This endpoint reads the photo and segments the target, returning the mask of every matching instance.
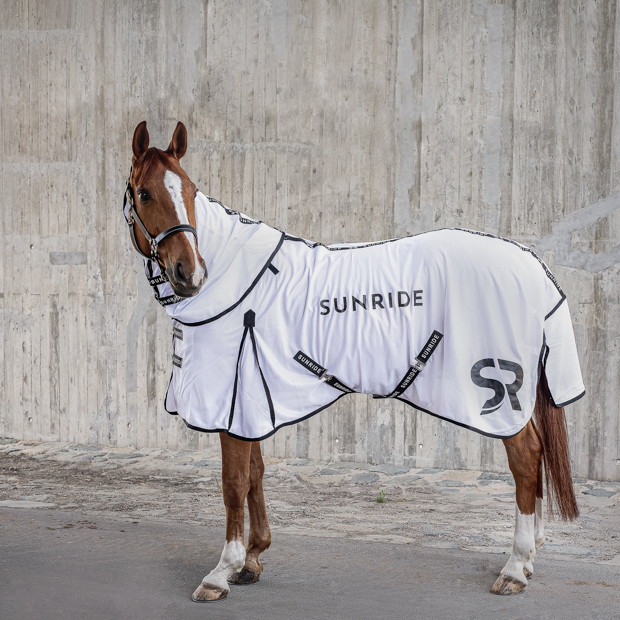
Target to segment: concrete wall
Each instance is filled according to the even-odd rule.
[[[186,122],[191,146],[184,163],[195,184],[228,205],[296,234],[326,242],[373,240],[449,226],[473,227],[533,245],[551,266],[569,298],[588,395],[567,410],[577,475],[620,480],[620,85],[620,16],[617,2],[526,1],[322,0],[167,1],[5,0],[0,5],[1,199],[0,330],[5,362],[0,373],[0,435],[33,439],[56,439],[107,444],[199,448],[219,438],[186,430],[181,421],[164,413],[162,400],[170,370],[169,321],[145,285],[121,215],[121,197],[130,162],[130,139],[136,123],[147,118],[152,144],[166,148],[177,119]],[[502,444],[394,403],[351,395],[313,419],[281,431],[263,444],[266,452],[274,455],[495,469],[507,467]]]

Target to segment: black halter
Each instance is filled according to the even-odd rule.
[[[137,252],[144,257],[157,263],[160,269],[161,275],[164,280],[168,281],[165,269],[158,252],[158,246],[166,237],[179,232],[191,232],[196,239],[196,243],[198,243],[197,232],[195,228],[188,224],[181,224],[170,227],[155,237],[149,233],[136,211],[131,184],[131,178],[133,171],[133,166],[127,181],[123,207],[123,211],[130,229],[130,234],[133,245]],[[135,225],[136,223],[150,245],[151,251],[151,256],[143,253],[138,244],[135,231]],[[127,211],[127,205],[130,205]]]

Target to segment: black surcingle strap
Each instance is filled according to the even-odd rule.
[[[298,351],[293,358],[296,361],[305,368],[314,374],[320,379],[324,379],[326,384],[345,393],[355,393],[355,391],[347,386],[334,376],[327,373],[327,369],[323,367],[307,355],[301,351]]]
[[[391,398],[395,398],[401,396],[410,386],[415,380],[420,373],[439,344],[443,337],[441,333],[435,330],[419,354],[415,358],[416,362],[412,365],[394,390],[389,395],[373,395],[374,399]]]

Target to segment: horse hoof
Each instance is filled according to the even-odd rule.
[[[500,595],[508,595],[519,594],[523,592],[527,584],[509,576],[501,574],[491,588],[492,593]]]
[[[260,574],[246,568],[244,568],[240,571],[232,574],[228,580],[228,584],[239,585],[250,585],[256,583],[260,579]]]
[[[227,597],[229,590],[210,585],[205,585],[201,583],[192,595],[192,600],[195,602],[213,602],[223,600]]]

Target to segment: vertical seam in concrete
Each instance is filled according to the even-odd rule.
[[[415,185],[417,159],[416,155],[415,124],[419,117],[419,109],[414,100],[412,79],[416,72],[416,64],[411,42],[417,34],[418,28],[418,13],[417,0],[403,0],[403,14],[397,51],[396,116],[398,168],[394,207],[394,218],[395,224],[407,233],[413,233],[415,224],[410,203],[409,195],[410,191]]]
[[[483,202],[490,204],[500,204],[500,164],[502,127],[501,126],[502,80],[503,24],[504,20],[503,5],[488,5],[487,10],[487,39],[485,84],[486,96],[486,115],[484,145]]]
[[[133,393],[137,392],[137,344],[140,327],[145,318],[151,303],[154,299],[151,288],[146,279],[139,268],[137,276],[138,286],[138,298],[127,328],[126,334],[127,352],[126,379],[126,389],[128,393]],[[141,265],[143,259],[138,259]]]
[[[611,108],[611,147],[609,151],[609,191],[612,191],[614,187],[614,166],[615,156],[614,141],[615,131],[617,124],[616,112],[618,111],[617,100],[618,90],[614,80],[614,85]],[[620,2],[616,2],[616,14],[614,17],[614,42],[612,47],[614,51],[614,64],[612,74],[615,76],[618,69],[618,54],[616,50],[617,41],[616,34],[618,27],[618,19],[620,16]]]
[[[281,55],[286,51],[287,29],[287,0],[272,0],[271,31],[272,41],[276,55]]]

